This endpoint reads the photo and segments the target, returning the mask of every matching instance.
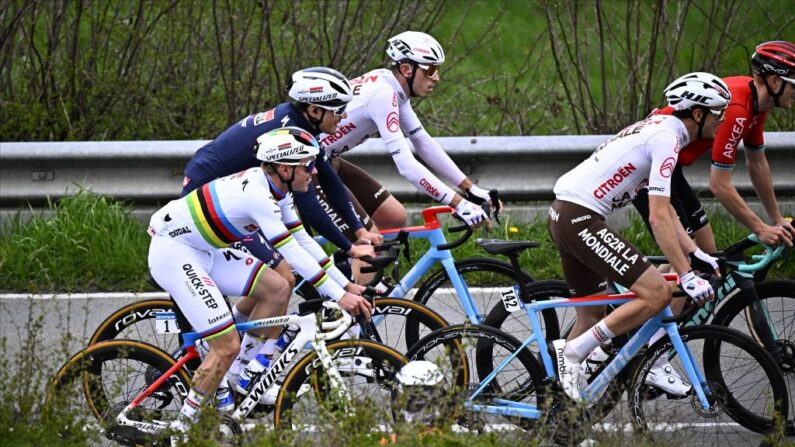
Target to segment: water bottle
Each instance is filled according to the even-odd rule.
[[[247,393],[249,387],[252,381],[270,366],[270,358],[263,354],[257,354],[248,364],[239,377],[236,384],[236,389],[243,394]]]
[[[233,410],[235,405],[231,390],[231,385],[228,379],[224,377],[219,387],[216,391],[216,406],[218,411],[222,413],[228,413]]]
[[[276,353],[281,353],[292,341],[296,335],[299,331],[299,327],[296,325],[289,325],[285,327],[275,345]]]

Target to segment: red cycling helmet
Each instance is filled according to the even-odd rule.
[[[795,71],[795,44],[785,41],[769,41],[761,44],[757,46],[752,57],[752,68],[754,73],[762,75],[771,74],[778,75],[784,77],[791,77]]]
[[[769,41],[761,44],[757,46],[752,57],[752,70],[754,74],[762,76],[765,85],[769,93],[773,98],[775,106],[779,106],[779,99],[782,95],[787,83],[795,84],[795,44],[785,41]],[[768,82],[767,75],[775,75],[780,77],[784,81],[778,91],[774,92]]]

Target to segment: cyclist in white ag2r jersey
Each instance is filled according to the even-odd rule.
[[[406,31],[389,39],[387,53],[392,61],[389,68],[373,70],[351,81],[354,96],[347,108],[347,118],[342,120],[334,134],[323,134],[319,136],[320,145],[334,161],[342,180],[380,228],[405,227],[407,219],[406,209],[388,191],[360,169],[338,157],[366,141],[372,134],[379,134],[400,173],[421,191],[439,202],[454,207],[458,215],[472,226],[485,222],[490,226],[488,218],[479,205],[489,200],[488,190],[473,184],[423,127],[411,105],[410,97],[424,98],[432,93],[439,80],[439,67],[445,60],[443,49],[433,37],[421,32]],[[406,139],[410,140],[418,154],[434,171],[465,192],[466,199],[455,192],[415,158]]]
[[[224,295],[240,295],[260,282],[262,275],[279,280],[280,276],[260,261],[242,252],[239,262],[224,262],[223,253],[219,250],[259,230],[296,271],[324,295],[339,302],[340,306],[354,315],[362,313],[369,317],[370,305],[363,297],[349,292],[361,290],[336,269],[320,247],[306,232],[293,208],[291,191],[306,191],[320,147],[314,137],[301,128],[278,128],[258,137],[256,156],[262,165],[206,183],[180,199],[172,201],[152,215],[148,232],[152,237],[148,259],[151,275],[173,298],[192,326],[211,347],[193,377],[193,385],[172,428],[184,432],[196,418],[204,400],[215,393],[224,375],[240,351],[241,342]],[[285,315],[291,291],[286,287],[284,293],[257,301],[251,313],[251,319]],[[249,350],[252,357],[268,342],[275,343],[282,328],[266,328],[252,331],[250,342],[258,345]]]
[[[713,138],[730,100],[729,89],[721,79],[708,73],[692,73],[675,80],[665,91],[667,102],[677,111],[671,116],[655,115],[629,126],[604,143],[586,160],[560,178],[554,186],[555,200],[549,211],[549,232],[560,252],[564,274],[574,297],[604,293],[608,280],[615,281],[638,295],[636,299],[624,304],[605,317],[605,307],[577,307],[577,320],[567,340],[555,340],[553,344],[557,356],[558,374],[564,392],[573,399],[580,400],[579,382],[580,364],[600,344],[641,325],[671,303],[671,289],[663,277],[632,244],[604,223],[605,217],[628,204],[642,187],[648,189],[651,227],[661,250],[680,277],[680,286],[693,300],[702,301],[714,295],[710,284],[693,273],[688,257],[690,253],[717,268],[715,259],[701,252],[682,226],[670,202],[670,180],[676,166],[679,151],[701,132],[704,137]],[[690,388],[664,360],[651,375],[652,384],[673,395],[685,395]],[[661,329],[652,339],[652,344],[665,334]]]

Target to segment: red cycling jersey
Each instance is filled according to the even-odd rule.
[[[764,150],[764,142],[763,133],[767,112],[758,112],[758,95],[752,78],[747,76],[736,76],[723,79],[728,86],[732,96],[730,103],[726,111],[725,119],[718,128],[715,140],[703,138],[695,140],[686,146],[679,154],[678,165],[692,165],[696,159],[712,148],[712,166],[721,169],[732,169],[735,163],[738,145],[742,140],[748,150]],[[669,115],[673,112],[673,107],[666,107],[651,113]]]

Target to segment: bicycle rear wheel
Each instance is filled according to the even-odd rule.
[[[151,299],[132,303],[119,309],[105,319],[94,332],[89,341],[89,346],[104,341],[119,339],[130,339],[144,342],[154,346],[168,353],[177,353],[181,345],[179,332],[167,333],[158,333],[156,326],[156,315],[161,312],[175,312],[178,316],[178,320],[183,320],[174,302],[168,299]],[[184,329],[188,327],[187,321],[178,321],[178,327]]]
[[[124,445],[132,445],[157,441],[157,436],[146,434],[132,427],[121,427],[116,422],[116,416],[140,393],[148,387],[174,364],[175,360],[154,346],[145,343],[129,340],[112,340],[92,345],[71,357],[61,368],[49,387],[46,406],[48,417],[62,417],[64,413],[76,416],[74,421],[100,433],[105,437]],[[176,419],[191,384],[189,374],[181,368],[131,413],[129,419],[140,421],[167,421]]]
[[[526,339],[533,331],[525,310],[520,310],[513,312],[508,312],[503,304],[499,301],[491,309],[482,324],[497,328],[520,339]],[[545,331],[545,339],[554,340],[561,338],[561,331],[572,325],[576,317],[574,308],[570,307],[555,309],[548,309],[543,312],[539,316]],[[570,297],[570,290],[565,281],[557,280],[542,280],[527,285],[527,301],[544,301]],[[554,319],[546,315],[550,313],[556,315]]]
[[[683,397],[669,397],[644,382],[657,359],[665,355],[678,375],[687,381],[680,352],[674,352],[672,342],[665,336],[646,351],[635,370],[629,392],[629,405],[635,427],[662,444],[713,446],[759,445],[766,435],[775,435],[777,428],[784,429],[780,419],[787,416],[788,400],[785,383],[771,356],[746,335],[724,327],[708,325],[680,329],[681,337],[697,366],[704,374],[711,409],[704,409],[693,391]]]
[[[515,274],[512,266],[508,263],[497,259],[485,258],[470,258],[454,262],[456,270],[466,285],[482,319],[489,310],[502,305],[503,292],[512,290],[516,283]],[[452,324],[470,322],[456,293],[446,271],[442,269],[434,273],[419,286],[413,300],[424,304],[438,313]],[[555,331],[547,334],[554,336],[557,332],[559,324],[554,309],[542,312],[542,324],[546,331]],[[534,284],[532,277],[523,271],[522,275],[527,284]],[[559,337],[549,337],[554,339]]]
[[[324,430],[339,430],[346,419],[356,418],[358,425],[369,427],[389,426],[392,422],[391,403],[395,390],[395,377],[400,368],[408,362],[406,357],[390,347],[367,340],[344,340],[327,343],[327,348],[352,400],[346,407],[339,400],[339,396],[329,385],[328,376],[319,357],[313,352],[301,358],[285,377],[275,404],[274,425],[284,431],[286,436],[291,436],[290,444],[316,443],[318,436],[322,437]],[[349,408],[354,412],[346,416],[344,408]],[[310,436],[303,440],[302,435]]]

